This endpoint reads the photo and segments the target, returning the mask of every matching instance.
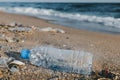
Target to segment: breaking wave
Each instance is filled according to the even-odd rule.
[[[88,22],[101,24],[112,27],[119,28],[120,28],[120,18],[109,17],[105,17],[92,15],[87,15],[79,13],[72,13],[62,12],[51,9],[41,9],[43,8],[39,9],[41,8],[26,7],[0,7],[0,10],[7,12],[12,13],[24,14],[33,16],[37,17],[42,16],[46,16],[58,18],[64,18],[73,20],[82,21]]]

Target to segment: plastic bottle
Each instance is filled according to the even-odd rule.
[[[40,66],[54,70],[66,72],[77,73],[81,74],[85,74],[89,75],[91,73],[92,67],[92,61],[93,55],[89,53],[81,51],[70,50],[60,49],[50,46],[42,46],[40,47],[36,47],[30,50],[29,61],[30,59],[31,64],[38,66]]]

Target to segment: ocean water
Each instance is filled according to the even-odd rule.
[[[1,1],[0,6],[0,10],[3,11],[11,13],[20,14],[28,15],[49,20],[52,23],[63,25],[69,27],[80,29],[94,31],[109,33],[111,33],[120,34],[120,3],[34,3],[22,2],[16,3],[18,2],[6,3],[2,3]]]

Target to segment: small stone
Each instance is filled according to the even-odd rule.
[[[26,41],[22,40],[22,44],[23,43]]]
[[[66,39],[69,39],[69,37],[66,37]]]
[[[0,78],[3,78],[3,74],[1,70],[0,71]]]
[[[8,25],[12,26],[17,26],[17,23],[15,22],[13,22]]]
[[[110,80],[112,79],[104,78],[100,78],[97,80]]]
[[[8,37],[7,36],[6,41],[11,43],[14,42],[18,42],[20,41],[16,38],[12,38]]]

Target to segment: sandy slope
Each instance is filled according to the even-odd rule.
[[[24,25],[28,25],[32,26],[33,25],[41,28],[42,27],[55,27],[60,28],[66,31],[66,33],[65,34],[49,32],[44,32],[34,31],[28,34],[24,35],[25,42],[23,43],[4,43],[0,42],[1,45],[6,45],[12,47],[13,50],[17,50],[18,52],[21,48],[25,47],[30,48],[35,46],[48,45],[53,45],[57,47],[60,47],[70,49],[77,49],[86,51],[92,53],[94,55],[94,59],[93,64],[94,62],[93,68],[98,70],[102,68],[103,64],[107,63],[108,64],[112,67],[109,68],[114,69],[115,66],[116,67],[120,70],[120,35],[105,34],[101,33],[92,32],[80,30],[69,28],[58,25],[48,23],[48,21],[40,19],[38,19],[34,17],[24,16],[22,15],[10,14],[2,12],[0,12],[0,23],[3,23],[8,24],[12,22],[16,22],[21,23]]]

